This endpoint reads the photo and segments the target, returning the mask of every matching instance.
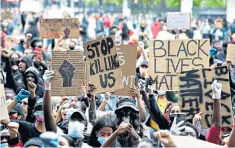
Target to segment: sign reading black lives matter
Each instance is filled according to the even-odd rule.
[[[124,87],[122,81],[122,73],[119,62],[116,49],[114,42],[114,37],[112,36],[107,36],[109,37],[99,38],[99,39],[84,43],[84,47],[86,54],[86,60],[90,62],[89,70],[88,74],[89,80],[96,88],[95,92],[98,93],[106,92],[110,92],[121,89]]]
[[[52,87],[52,96],[77,96],[82,95],[82,85],[84,77],[84,71],[83,54],[82,52],[74,50],[69,50],[67,51],[52,51],[52,68],[55,72],[55,77],[53,78],[51,83]]]
[[[208,56],[210,45],[209,40],[155,40],[150,42],[150,51],[149,56],[150,74],[154,81],[153,89],[158,90],[171,90],[178,91],[178,84],[177,73],[194,69],[207,68],[209,67],[209,56]]]
[[[186,114],[187,119],[193,119],[194,115],[200,112],[204,113],[202,116],[202,120],[201,122],[202,128],[209,128],[212,119],[213,107],[213,102],[214,102],[212,98],[213,93],[211,89],[211,85],[214,79],[218,80],[218,82],[222,84],[221,102],[221,106],[222,122],[223,126],[229,126],[233,124],[232,108],[231,103],[230,85],[229,80],[229,72],[228,67],[224,66],[222,67],[217,67],[213,69],[209,69],[191,70],[186,72],[182,72],[179,76],[179,102],[181,110],[181,112],[185,112]]]

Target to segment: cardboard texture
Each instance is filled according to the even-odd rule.
[[[46,38],[51,39],[56,38],[60,38],[62,34],[65,38],[79,38],[80,34],[79,25],[79,19],[77,18],[72,18],[70,19],[41,19],[40,22],[40,38]]]
[[[122,73],[117,54],[116,48],[114,44],[114,37],[112,36],[106,36],[108,37],[101,38],[88,42],[84,43],[84,47],[86,55],[86,60],[90,62],[89,67],[87,71],[89,78],[89,82],[93,82],[91,83],[97,88],[94,93],[111,92],[121,89],[124,87],[122,81]]]
[[[119,60],[121,67],[123,77],[122,78],[122,82],[124,86],[124,88],[116,91],[115,90],[114,94],[122,96],[132,96],[130,89],[132,85],[135,85],[136,67],[135,68],[136,60],[137,59],[133,58],[132,57],[136,55],[137,51],[137,46],[135,45],[119,45],[121,46],[116,46],[117,52],[119,59]]]
[[[231,103],[231,98],[229,78],[229,71],[227,67],[223,66],[224,67],[217,67],[214,69],[205,69],[186,71],[188,72],[179,74],[179,103],[181,110],[181,112],[185,112],[188,119],[193,119],[194,115],[200,112],[203,112],[201,123],[201,127],[204,129],[209,128],[211,123],[213,110],[213,104],[214,100],[212,98],[213,93],[211,89],[211,85],[214,79],[218,80],[218,82],[222,84],[221,103],[222,122],[223,126],[229,126],[233,124],[232,108]]]
[[[208,53],[209,53],[210,44],[209,40],[200,40],[158,40],[150,41],[149,62],[149,70],[150,74],[154,80],[153,89],[158,90],[169,90],[178,91],[178,84],[177,73],[194,69],[209,68],[209,57]]]
[[[0,107],[0,120],[6,119],[10,119],[9,118],[7,107],[5,93],[4,85],[2,84],[0,84],[0,100],[1,98]]]
[[[233,44],[228,44],[227,51],[227,55],[226,59],[229,60],[234,64],[235,64],[235,45]]]
[[[186,12],[168,12],[167,15],[167,30],[187,30],[191,28],[191,14]]]
[[[51,82],[52,86],[52,96],[77,96],[82,95],[82,85],[84,77],[84,70],[83,53],[79,51],[75,51],[70,50],[66,51],[52,51],[52,68],[55,72],[55,76]]]

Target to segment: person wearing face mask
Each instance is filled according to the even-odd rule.
[[[115,126],[113,122],[110,117],[106,116],[103,117],[97,120],[93,127],[88,144],[93,147],[100,147],[107,139],[108,138],[112,135],[115,130]],[[120,147],[120,145],[116,140],[112,145],[112,147]]]
[[[80,111],[75,111],[77,112],[74,112],[71,116],[69,120],[68,127],[68,137],[69,135],[72,139],[73,138],[74,143],[74,147],[89,148],[91,147],[86,143],[83,142],[84,134],[84,133],[87,129],[88,120],[87,119],[85,114]]]
[[[70,50],[74,50],[76,45],[76,42],[73,40],[71,40],[69,44],[69,48]]]

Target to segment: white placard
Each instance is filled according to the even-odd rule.
[[[191,15],[190,13],[180,12],[168,12],[167,15],[167,30],[186,30],[191,28]]]

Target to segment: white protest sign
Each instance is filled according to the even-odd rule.
[[[167,30],[186,30],[191,28],[191,15],[190,13],[180,12],[168,12],[167,15]]]

